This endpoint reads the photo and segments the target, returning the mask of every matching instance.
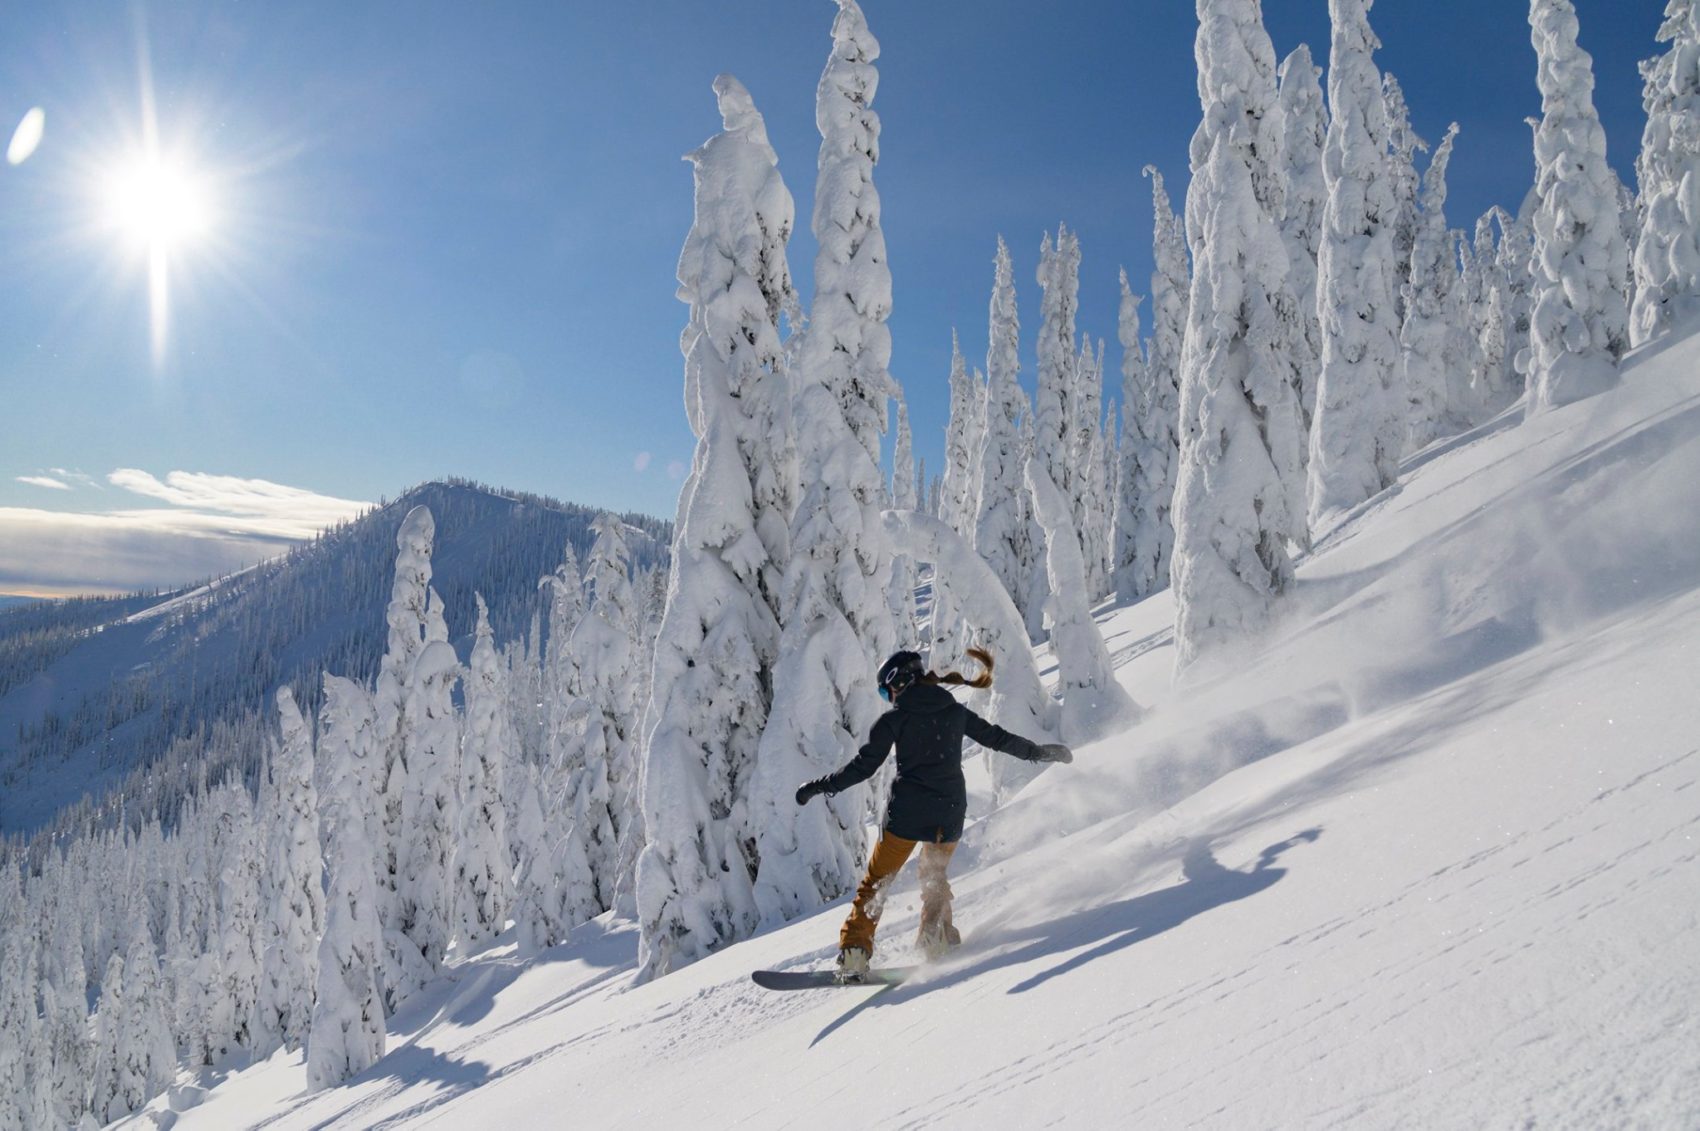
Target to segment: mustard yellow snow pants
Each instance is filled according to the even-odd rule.
[[[860,884],[849,915],[841,928],[840,949],[859,948],[871,954],[886,890],[919,842],[883,832],[869,860],[866,873]],[[919,870],[922,904],[918,942],[923,951],[931,953],[960,942],[960,936],[952,923],[952,892],[946,879],[949,862],[956,846],[955,842],[920,843]]]

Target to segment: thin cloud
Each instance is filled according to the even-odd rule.
[[[223,516],[214,520],[228,527],[230,519],[240,520],[240,530],[287,539],[305,539],[337,523],[357,516],[369,507],[368,503],[323,495],[263,480],[178,471],[169,472],[163,481],[145,471],[125,468],[113,471],[106,479],[115,487],[172,505],[191,525],[202,517]]]
[[[17,476],[15,481],[28,485],[63,491],[68,491],[72,489],[70,485],[59,479],[47,476]]]
[[[170,505],[119,509],[98,513],[70,513],[28,508],[0,508],[0,592],[50,596],[83,593],[117,593],[149,588],[173,588],[233,572],[279,554],[334,524],[358,516],[370,505],[260,480],[172,471],[163,480],[137,469],[118,469],[107,478],[117,488]]]

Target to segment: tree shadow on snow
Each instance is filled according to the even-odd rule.
[[[1079,911],[1019,929],[994,933],[974,946],[1006,947],[1013,942],[1023,944],[957,965],[953,963],[935,977],[879,991],[839,1017],[817,1035],[810,1045],[818,1044],[866,1009],[889,1005],[1004,968],[1039,960],[1087,945],[1085,949],[1009,988],[1009,994],[1023,993],[1108,955],[1162,934],[1201,914],[1256,895],[1278,882],[1288,871],[1276,863],[1288,849],[1317,840],[1323,830],[1312,827],[1264,849],[1250,871],[1225,868],[1216,859],[1207,840],[1194,841],[1183,856],[1183,881],[1175,886]]]

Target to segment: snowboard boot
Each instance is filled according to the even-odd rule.
[[[859,982],[865,979],[869,969],[869,952],[857,946],[841,949],[837,961],[837,976],[841,982]]]

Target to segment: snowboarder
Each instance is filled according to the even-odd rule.
[[[990,654],[972,648],[968,652],[985,670],[972,680],[954,672],[938,675],[926,669],[921,656],[908,650],[895,653],[878,669],[879,694],[894,706],[874,723],[868,740],[852,761],[836,772],[799,787],[796,802],[805,806],[815,795],[837,793],[871,777],[896,746],[897,766],[883,829],[840,935],[839,974],[847,980],[860,980],[867,971],[885,890],[918,844],[922,912],[917,942],[928,958],[936,958],[961,942],[951,916],[951,892],[946,876],[950,858],[962,833],[967,807],[965,782],[961,766],[964,735],[984,746],[1032,762],[1072,762],[1072,751],[1060,744],[1039,745],[991,724],[958,702],[941,684],[983,688],[990,686],[993,662]]]

